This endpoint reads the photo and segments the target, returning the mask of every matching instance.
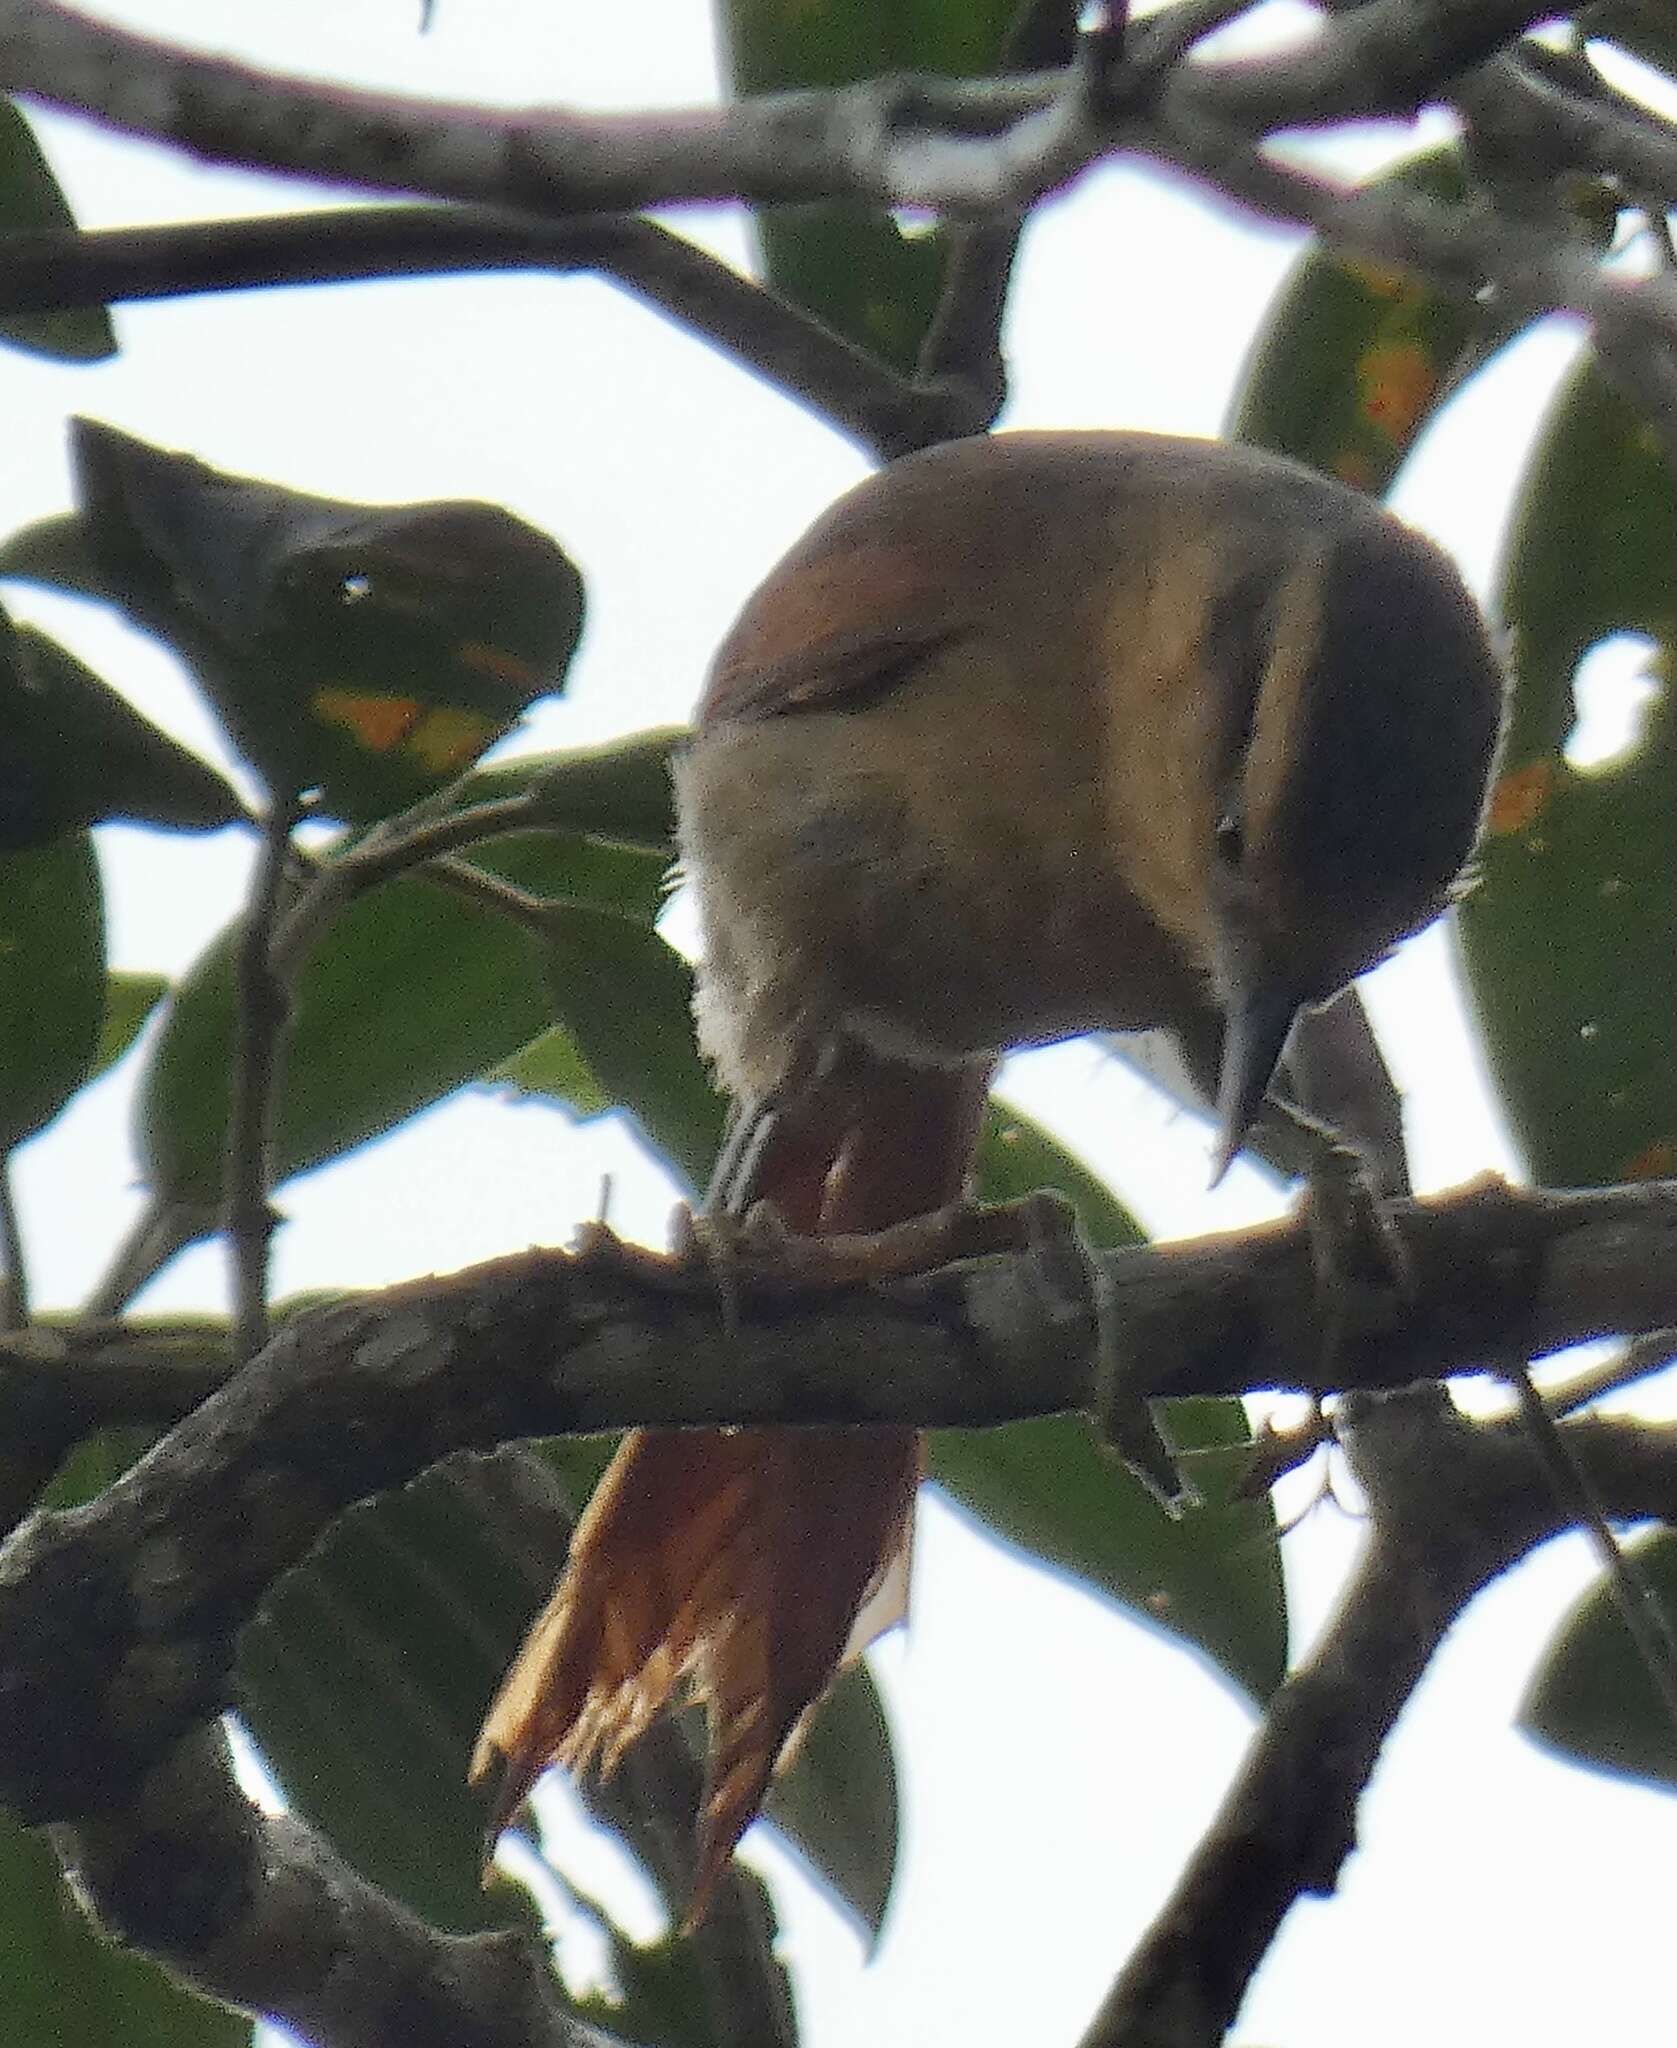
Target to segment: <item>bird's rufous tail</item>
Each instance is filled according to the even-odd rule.
[[[845,1662],[904,1612],[913,1503],[921,1469],[920,1434],[900,1427],[636,1431],[625,1437],[577,1527],[563,1575],[505,1678],[483,1726],[471,1767],[474,1780],[501,1770],[492,1826],[504,1825],[548,1761],[608,1772],[681,1686],[706,1699],[710,1742],[692,1913],[697,1916],[809,1710]],[[792,1230],[847,1233],[882,1229],[960,1198],[966,1187],[988,1084],[988,1069],[925,1070],[868,1062],[834,1104],[824,1099],[819,1135],[810,1119],[764,1148],[749,1198],[769,1200]]]

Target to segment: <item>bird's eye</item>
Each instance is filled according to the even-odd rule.
[[[1226,865],[1237,866],[1243,857],[1244,844],[1242,824],[1238,816],[1231,813],[1220,818],[1215,831],[1215,844],[1219,859]]]

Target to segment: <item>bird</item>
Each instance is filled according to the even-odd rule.
[[[707,1209],[723,1224],[763,1205],[796,1235],[878,1232],[967,1197],[991,1075],[1003,1053],[1094,1029],[1169,1028],[1218,1111],[1218,1173],[1263,1115],[1291,1028],[1443,910],[1463,883],[1499,747],[1506,679],[1490,630],[1447,555],[1363,494],[1283,457],[1247,446],[1130,431],[1014,431],[949,442],[886,464],[821,515],[748,600],[713,661],[676,786],[680,864],[696,895],[701,943],[694,1005],[699,1042],[735,1109]],[[486,1717],[472,1772],[500,1776],[494,1823],[508,1819],[548,1761],[609,1770],[671,1698],[692,1691],[707,1700],[709,1759],[695,1852],[694,1913],[700,1912],[804,1721],[842,1666],[902,1613],[922,1439],[906,1427],[631,1431],[578,1523],[564,1571]]]

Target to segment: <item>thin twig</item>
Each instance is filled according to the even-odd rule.
[[[264,821],[261,850],[235,955],[236,1017],[226,1151],[225,1212],[233,1290],[233,1350],[236,1361],[249,1360],[266,1343],[269,1331],[267,1296],[270,1243],[278,1218],[270,1203],[272,1139],[290,1005],[288,986],[275,970],[270,954],[292,850],[292,833],[302,809],[297,797],[276,796]]]
[[[465,205],[368,206],[265,219],[217,221],[57,235],[23,234],[0,237],[0,311],[24,312],[309,283],[345,282],[518,269],[603,276],[773,382],[881,456],[892,455],[932,440],[980,430],[986,421],[955,388],[917,386],[857,345],[660,224],[631,216],[603,214],[559,221]]]
[[[388,821],[334,858],[316,863],[310,883],[277,921],[269,957],[273,971],[288,987],[311,950],[332,920],[369,890],[458,851],[502,837],[539,829],[545,816],[539,794],[526,791],[436,815],[420,815],[416,822]]]
[[[1609,1583],[1639,1659],[1658,1694],[1672,1731],[1677,1734],[1677,1632],[1637,1560],[1620,1545],[1595,1486],[1533,1381],[1524,1363],[1510,1367],[1506,1375],[1518,1398],[1520,1412],[1566,1515],[1586,1531]]]
[[[180,1203],[165,1194],[155,1192],[116,1250],[108,1266],[83,1305],[83,1315],[100,1323],[119,1317],[137,1293],[168,1264],[176,1254],[214,1229],[216,1220],[213,1209]]]
[[[1645,1333],[1626,1344],[1616,1356],[1547,1391],[1544,1400],[1550,1414],[1559,1419],[1668,1367],[1677,1357],[1677,1329],[1663,1329]]]

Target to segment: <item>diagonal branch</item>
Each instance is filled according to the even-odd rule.
[[[1356,1808],[1390,1731],[1447,1631],[1478,1591],[1569,1521],[1529,1440],[1518,1424],[1474,1425],[1445,1408],[1430,1388],[1399,1395],[1348,1401],[1339,1432],[1371,1508],[1365,1552],[1317,1649],[1276,1694],[1233,1786],[1158,1917],[1124,1968],[1083,2038],[1082,2048],[1216,2048],[1233,2022],[1250,1981],[1297,1897],[1330,1894],[1355,1843]],[[1617,1519],[1673,1515],[1673,1443],[1666,1431],[1599,1421],[1567,1425],[1567,1439]]]
[[[0,238],[0,312],[24,312],[277,286],[522,269],[603,276],[776,383],[883,457],[982,428],[987,419],[979,400],[945,376],[917,384],[707,252],[651,220],[609,214],[558,221],[470,206],[404,205],[340,208],[280,217],[93,231],[75,235],[26,234]]]
[[[262,2017],[282,2021],[319,2048],[588,2048],[620,2048],[620,2044],[570,2013],[539,1941],[522,1932],[454,1936],[431,1927],[357,1875],[322,1839],[291,1818],[264,1816],[246,1801],[232,1781],[222,1734],[209,1727],[195,1732],[162,1757],[128,1803],[51,1834],[75,1889],[109,1933],[161,1961],[198,1991]]]

